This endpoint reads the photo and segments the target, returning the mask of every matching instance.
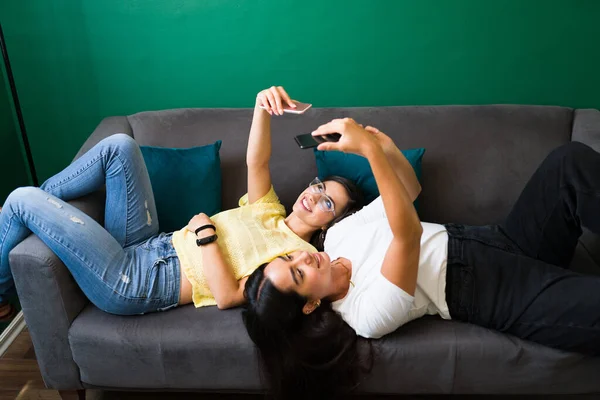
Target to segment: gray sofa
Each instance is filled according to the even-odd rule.
[[[244,330],[239,309],[220,311],[215,307],[196,309],[189,305],[166,312],[134,317],[111,316],[95,308],[80,291],[62,262],[33,235],[10,252],[10,264],[46,386],[62,390],[94,389],[232,392],[263,392],[254,346]],[[491,224],[501,222],[537,165],[552,148],[572,140],[581,141],[600,151],[600,111],[541,106],[499,106],[388,107],[314,109],[302,116],[289,115],[274,119],[272,169],[274,186],[288,208],[317,172],[312,151],[299,149],[292,138],[336,117],[349,116],[362,123],[374,125],[394,138],[400,148],[425,147],[420,214],[423,221]],[[412,322],[375,343],[377,354],[373,371],[360,386],[357,392],[386,394],[423,393],[600,393],[600,359],[565,353],[474,326],[428,317]],[[79,155],[103,138],[121,131],[134,137],[142,146],[191,147],[222,139],[223,208],[233,207],[246,189],[245,152],[252,113],[250,109],[176,109],[105,118],[81,148]],[[600,243],[595,236],[586,231],[573,262],[576,269],[592,273],[600,273]],[[72,202],[100,222],[104,212],[102,192]]]

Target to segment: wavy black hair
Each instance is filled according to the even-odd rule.
[[[365,201],[363,193],[353,181],[343,177],[334,175],[326,177],[321,181],[333,181],[342,185],[345,189],[349,198],[348,203],[343,211],[342,211],[330,222],[325,230],[319,230],[313,234],[309,242],[319,251],[324,251],[324,243],[327,231],[331,226],[358,211],[364,206]]]
[[[302,312],[307,299],[294,292],[284,293],[278,290],[264,274],[264,270],[267,264],[262,264],[247,280],[244,293],[247,303],[242,314],[244,323],[250,337],[257,346],[261,362],[262,375],[268,385],[270,394],[276,399],[332,399],[350,392],[359,384],[361,376],[371,370],[373,357],[371,343],[359,338],[351,327],[344,322],[340,315],[333,310],[330,303],[323,299],[320,306],[307,316]]]

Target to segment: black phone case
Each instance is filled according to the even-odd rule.
[[[325,136],[319,136],[313,137],[312,135],[308,134],[299,135],[295,136],[295,140],[301,149],[305,149],[317,147],[320,143],[329,142],[337,142],[341,138],[341,134],[337,133],[333,133]],[[304,140],[301,138],[306,138]]]

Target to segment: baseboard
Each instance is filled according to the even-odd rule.
[[[0,357],[2,357],[12,343],[18,336],[26,326],[22,310],[17,315],[9,325],[2,333],[0,336]]]

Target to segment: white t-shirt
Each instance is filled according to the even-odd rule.
[[[443,225],[422,222],[423,231],[421,245],[417,285],[414,297],[386,279],[381,272],[382,263],[393,236],[386,217],[382,199],[379,197],[357,213],[343,220],[329,229],[324,245],[325,250],[332,260],[343,256],[352,262],[352,281],[355,286],[350,285],[349,291],[344,298],[334,302],[332,306],[355,331],[358,335],[368,338],[378,338],[395,330],[403,324],[427,314],[438,314],[445,319],[451,319],[445,297],[448,235]]]

